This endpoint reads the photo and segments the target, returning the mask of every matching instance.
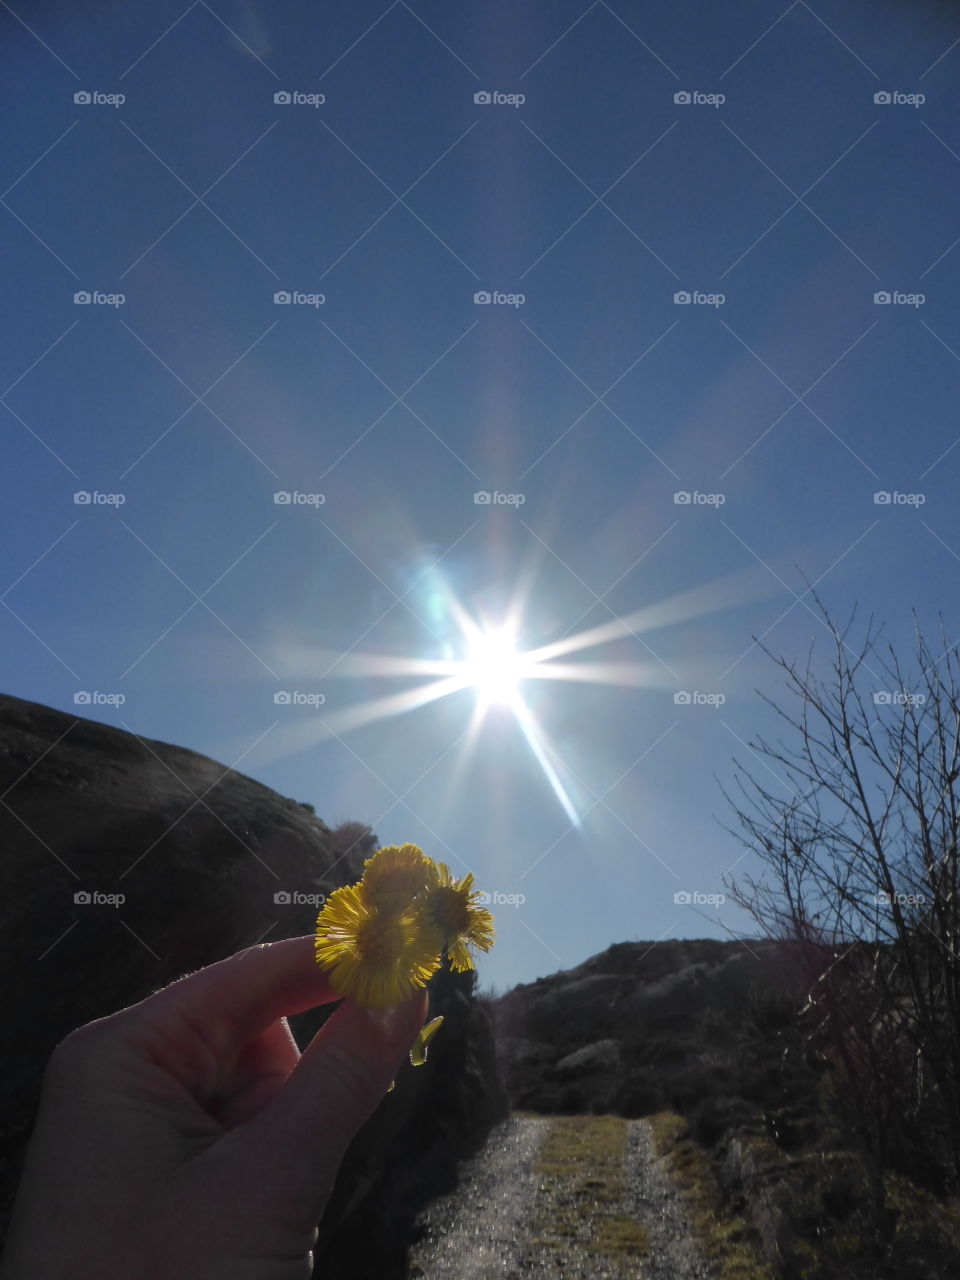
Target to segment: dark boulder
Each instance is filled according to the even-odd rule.
[[[203,755],[17,698],[0,695],[0,834],[5,882],[0,900],[2,1017],[10,1050],[0,1064],[0,1237],[5,1228],[46,1060],[69,1030],[138,1001],[178,977],[256,943],[312,933],[318,908],[308,899],[357,879],[377,840],[360,822],[329,828],[312,810]],[[343,1220],[362,1211],[394,1252],[408,1224],[401,1218],[407,1199],[384,1191],[415,1176],[419,1161],[452,1169],[456,1151],[479,1145],[506,1105],[496,1068],[489,1018],[467,991],[447,991],[434,979],[430,1012],[449,1014],[425,1068],[406,1072],[348,1152],[324,1221],[322,1250],[336,1250]],[[329,1014],[331,1005],[290,1020],[301,1047]]]

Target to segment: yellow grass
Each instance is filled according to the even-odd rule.
[[[627,1262],[644,1256],[650,1251],[646,1228],[618,1209],[627,1193],[624,1171],[627,1142],[627,1122],[616,1116],[579,1115],[553,1118],[533,1170],[546,1182],[550,1180],[558,1194],[551,1198],[551,1209],[538,1213],[531,1224],[531,1244],[548,1253],[559,1252],[573,1244],[590,1256]]]

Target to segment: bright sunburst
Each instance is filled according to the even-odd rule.
[[[357,703],[287,729],[276,741],[273,756],[312,746],[322,740],[413,710],[465,690],[474,692],[474,706],[457,768],[462,774],[490,709],[497,707],[510,711],[561,807],[575,826],[581,821],[557,770],[563,767],[544,730],[526,702],[522,685],[528,681],[577,682],[649,689],[676,689],[682,682],[680,675],[642,640],[642,633],[713,613],[770,593],[769,581],[758,580],[758,570],[748,570],[706,584],[577,632],[572,626],[560,639],[525,650],[517,645],[523,610],[521,601],[495,621],[471,615],[451,590],[438,588],[430,598],[430,615],[435,624],[445,621],[456,636],[442,645],[447,654],[442,658],[365,653],[350,649],[341,653],[322,652],[313,646],[286,646],[280,666],[291,675],[313,673],[324,682],[334,677],[388,678],[408,677],[420,680],[413,688]],[[570,662],[570,656],[620,640],[629,635],[647,651],[645,659],[629,661]]]
[[[523,655],[517,652],[515,634],[510,627],[503,626],[495,629],[478,631],[470,641],[464,667],[464,675],[475,688],[482,703],[515,706],[520,695],[519,683],[524,671]]]

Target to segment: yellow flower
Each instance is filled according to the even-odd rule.
[[[336,994],[350,997],[366,1008],[381,1009],[402,1001],[424,988],[445,954],[456,972],[473,968],[471,949],[489,950],[494,939],[492,914],[479,905],[480,893],[474,890],[472,873],[456,881],[447,866],[427,858],[417,845],[383,846],[365,861],[361,881],[333,891],[317,919],[315,942],[316,963],[329,972],[330,985]],[[436,1018],[421,1030],[410,1056],[417,1066],[425,1061],[427,1044],[441,1022]]]
[[[382,1009],[406,999],[425,986],[429,978],[439,968],[439,950],[434,934],[423,928],[414,912],[387,913],[379,911],[369,903],[363,892],[362,883],[337,889],[330,895],[318,917],[315,940],[315,953],[318,964],[329,972],[330,985],[337,994],[353,998],[359,1004],[370,1009]]]
[[[466,971],[474,967],[469,948],[489,951],[494,941],[493,917],[490,912],[476,904],[482,894],[472,889],[474,878],[471,872],[458,880],[453,877],[448,866],[441,862],[431,862],[429,881],[426,891],[418,898],[416,906],[425,934],[433,936],[437,950],[449,957],[453,971]]]
[[[409,908],[416,894],[426,887],[431,864],[419,847],[411,843],[406,843],[401,846],[387,846],[379,849],[365,861],[361,889],[366,900],[380,911],[391,914],[399,913]]]

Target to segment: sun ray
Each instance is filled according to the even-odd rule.
[[[320,711],[308,722],[285,727],[259,749],[258,758],[263,762],[273,762],[352,730],[390,717],[408,712],[468,687],[470,681],[463,674],[396,694],[369,701],[325,715]]]
[[[461,674],[410,690],[378,699],[374,699],[352,708],[346,708],[323,717],[330,735],[351,730],[387,717],[402,714],[468,687],[470,680],[462,671]]]
[[[279,664],[282,674],[300,678],[307,676],[320,679],[329,676],[379,676],[384,677],[416,675],[435,676],[454,675],[462,671],[462,662],[457,660],[425,659],[373,653],[354,653],[340,654],[303,645],[283,649]]]
[[[562,808],[573,826],[579,827],[580,819],[560,779],[545,752],[538,727],[530,711],[522,701],[518,699],[515,711],[519,724],[530,747]]]
[[[528,663],[527,676],[536,679],[605,684],[614,684],[625,687],[664,688],[675,689],[675,683],[658,664],[617,662],[601,663]]]
[[[339,654],[305,646],[283,646],[276,662],[286,678],[309,676],[315,679],[428,677],[427,681],[407,690],[329,713],[321,712],[313,723],[284,729],[267,747],[268,755],[282,755],[387,718],[410,712],[467,688],[474,692],[471,718],[456,757],[451,793],[462,782],[488,716],[495,710],[513,714],[552,791],[572,824],[580,825],[576,808],[548,754],[546,737],[524,699],[522,685],[530,679],[654,689],[674,686],[662,663],[611,661],[561,662],[556,659],[726,609],[770,593],[770,579],[754,567],[705,584],[539,647],[524,650],[517,642],[532,583],[517,584],[510,607],[495,621],[481,615],[472,616],[452,591],[435,583],[435,605],[443,616],[433,621],[452,623],[460,636],[441,639],[443,657],[427,658],[349,651]],[[460,657],[449,656],[459,647]]]
[[[761,576],[759,568],[752,567],[668,598],[655,604],[612,619],[607,622],[528,652],[525,657],[536,663],[545,662],[556,657],[605,644],[630,634],[643,633],[722,611],[776,592],[768,575]]]

